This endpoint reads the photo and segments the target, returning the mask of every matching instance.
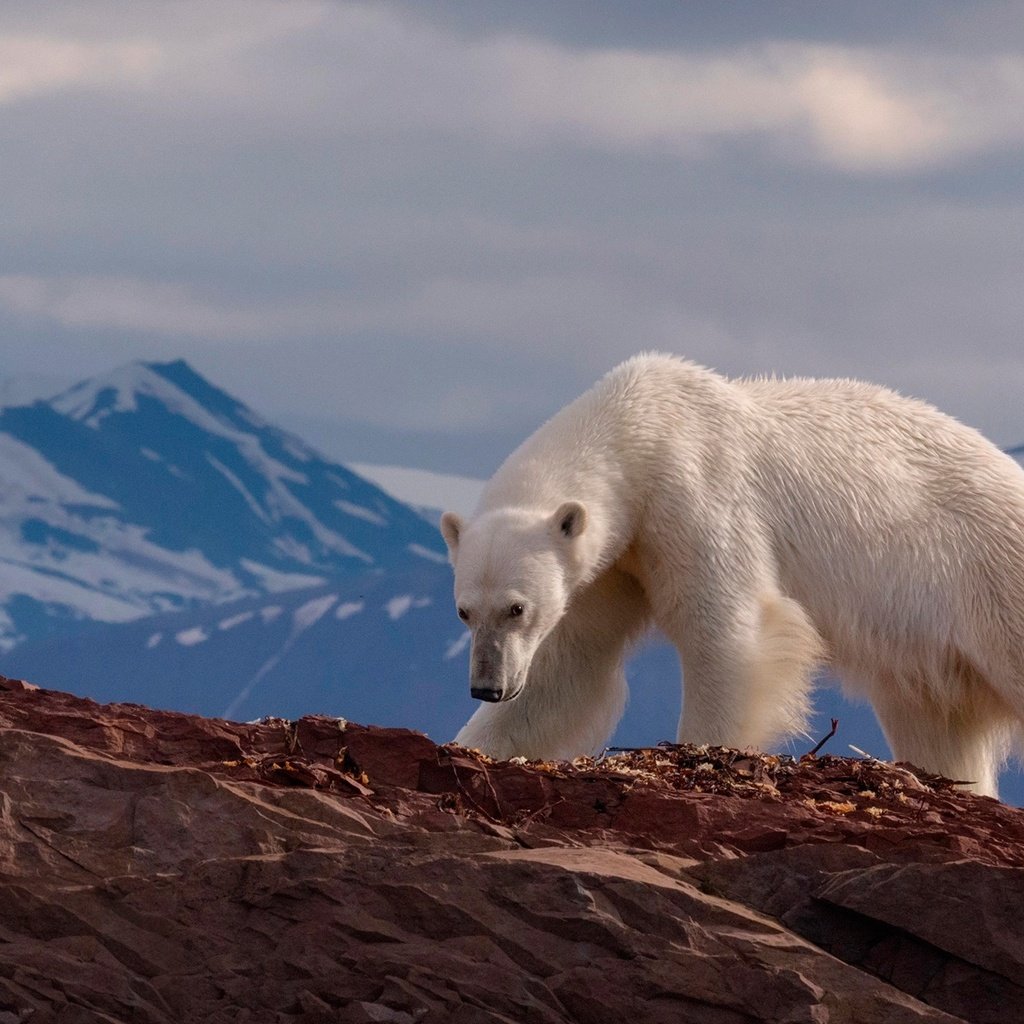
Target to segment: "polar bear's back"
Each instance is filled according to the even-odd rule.
[[[968,533],[974,517],[980,517],[983,527],[1016,533],[1024,544],[1024,470],[979,433],[928,404],[875,385],[845,380],[788,379],[735,382],[753,403],[753,431],[762,433],[760,445],[753,437],[749,449],[758,453],[760,478],[773,487],[772,501],[790,505],[830,498],[844,502],[852,519],[880,530],[888,523],[901,530],[915,521],[942,515],[958,518]]]
[[[826,502],[823,514],[848,516],[868,530],[906,525],[907,518],[944,510],[982,516],[997,530],[1016,532],[1024,544],[1024,470],[977,432],[929,405],[875,385],[844,379],[783,378],[731,379],[675,356],[648,352],[625,361],[546,422],[508,458],[486,487],[480,508],[522,504],[543,505],[598,492],[646,489],[655,480],[670,480],[674,471],[702,473],[701,486],[714,488],[716,478],[746,476],[749,486],[766,489],[765,499],[785,517]],[[1004,509],[997,517],[990,504]]]
[[[773,536],[783,587],[808,607],[839,663],[855,670],[884,650],[893,665],[910,677],[925,670],[924,656],[964,658],[991,674],[1022,676],[1024,654],[1011,639],[1024,627],[1024,469],[975,431],[927,404],[872,385],[840,380],[749,381],[740,384],[757,407],[765,434],[755,472],[763,488],[762,510]],[[926,675],[940,679],[943,668],[932,665]]]

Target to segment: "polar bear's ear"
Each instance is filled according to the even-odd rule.
[[[584,531],[587,521],[587,514],[585,506],[575,501],[568,501],[559,506],[554,515],[552,521],[555,530],[563,537],[571,539],[578,537]]]
[[[464,526],[463,520],[457,513],[449,511],[443,514],[440,521],[440,529],[449,551],[450,559],[454,560],[458,546],[459,538]]]

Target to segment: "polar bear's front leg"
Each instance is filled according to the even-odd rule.
[[[611,735],[624,710],[627,694],[621,643],[617,654],[610,645],[568,641],[565,630],[559,625],[538,651],[521,694],[511,701],[481,705],[454,739],[457,744],[478,749],[499,760],[521,755],[530,759],[565,760],[597,752]],[[601,639],[607,642],[610,623]]]
[[[800,604],[771,589],[737,601],[732,598],[713,605],[706,592],[690,604],[689,613],[672,625],[670,634],[679,648],[684,672],[684,699],[677,737],[679,742],[763,748],[784,736],[805,731],[814,672],[824,655],[824,645]]]
[[[481,705],[454,740],[503,760],[515,756],[548,759],[567,759],[597,752],[606,743],[622,715],[628,693],[622,664],[629,644],[644,630],[648,620],[648,607],[642,591],[633,578],[612,569],[575,597],[562,621],[543,642],[532,663],[526,685],[516,700]]]

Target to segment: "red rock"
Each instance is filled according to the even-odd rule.
[[[887,1022],[1011,1021],[1024,1000],[1024,813],[879,764],[828,757],[804,763],[683,747],[603,764],[500,764],[408,731],[357,726],[322,717],[246,725],[88,701],[0,679],[0,1021],[265,1022],[691,1022]]]

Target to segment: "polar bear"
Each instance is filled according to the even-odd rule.
[[[828,663],[848,690],[870,699],[896,757],[996,795],[997,774],[1024,716],[1024,470],[976,432],[928,405],[879,387],[847,380],[729,379],[677,357],[645,353],[620,365],[535,432],[499,467],[468,522],[448,511],[440,522],[454,570],[457,612],[471,630],[470,683],[473,696],[484,701],[455,739],[497,757],[568,758],[600,749],[621,717],[627,694],[622,662],[629,645],[653,624],[677,646],[685,680],[678,741],[760,748],[804,728],[812,680],[818,665]]]

